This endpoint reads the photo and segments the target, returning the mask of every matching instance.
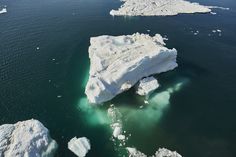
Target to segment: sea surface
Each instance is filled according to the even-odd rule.
[[[151,156],[161,146],[178,152],[185,157],[236,157],[236,0],[193,0],[205,5],[229,7],[230,10],[213,9],[218,14],[183,14],[175,16],[163,17],[113,17],[109,15],[109,10],[118,8],[122,2],[117,0],[0,0],[0,9],[7,5],[7,14],[0,14],[0,124],[12,123],[33,118],[42,122],[50,131],[51,137],[58,142],[59,147],[56,154],[57,157],[71,157],[76,156],[67,147],[67,142],[75,136],[80,137],[85,136],[90,139],[92,149],[88,152],[87,157],[117,157],[125,155],[124,146],[135,147],[146,154]],[[115,35],[132,34],[136,32],[154,34],[159,33],[169,39],[166,43],[168,48],[176,48],[178,52],[178,68],[170,72],[156,75],[161,87],[152,94],[148,105],[144,104],[144,98],[137,96],[133,89],[120,95],[113,100],[99,107],[91,107],[87,102],[84,90],[88,76],[89,68],[88,50],[90,37],[102,35]],[[121,114],[121,120],[129,138],[123,147],[111,140],[112,133],[107,115],[107,108],[113,103]],[[212,32],[219,29],[223,32]]]

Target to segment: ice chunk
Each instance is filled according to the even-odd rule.
[[[116,139],[118,136],[119,135],[122,133],[122,127],[121,126],[117,126],[114,128],[113,135]]]
[[[153,77],[145,77],[147,78],[142,78],[144,79],[140,80],[136,87],[137,91],[136,89],[136,93],[142,96],[147,95],[149,95],[155,90],[159,87],[158,81]]]
[[[125,135],[119,135],[116,137],[120,140],[125,140]]]
[[[156,151],[155,155],[151,156],[152,157],[183,157],[175,151],[171,151],[165,148],[159,148],[158,151]],[[148,156],[143,153],[137,150],[136,148],[126,147],[127,150],[129,154],[129,157],[146,157]]]
[[[82,137],[80,138],[75,137],[71,139],[68,143],[68,148],[75,154],[79,157],[85,157],[88,152],[91,148],[89,140],[85,137]]]
[[[175,151],[171,151],[165,148],[159,148],[158,151],[157,150],[154,156],[151,157],[183,157]]]
[[[176,15],[182,13],[206,13],[211,12],[211,10],[208,6],[204,6],[197,3],[193,3],[183,0],[120,0],[125,3],[117,10],[112,10],[110,11],[110,15],[115,16],[159,16],[165,16]]]
[[[5,124],[0,126],[0,156],[9,157],[39,157],[37,156],[44,157],[53,157],[55,152],[57,148],[57,143],[50,137],[48,129],[46,128],[37,120],[31,119],[33,120],[30,120],[19,122],[15,124]]]
[[[7,9],[6,8],[2,8],[4,9],[0,10],[0,14],[7,13]]]
[[[165,47],[164,41],[161,35],[157,34],[152,37],[147,34],[142,34],[136,33],[132,35],[115,36],[111,36],[105,35],[91,38],[90,41],[91,44],[89,48],[90,68],[89,79],[87,83],[85,92],[90,103],[102,103],[110,100],[119,94],[129,89],[141,79],[150,75],[168,71],[173,69],[177,66],[176,59],[177,53],[176,49],[169,49]]]
[[[148,156],[143,153],[139,151],[135,148],[128,147],[126,148],[129,154],[129,157],[146,157]]]

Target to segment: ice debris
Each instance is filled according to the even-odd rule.
[[[38,120],[30,119],[32,120],[21,121],[14,124],[5,124],[0,126],[0,156],[3,157],[53,157],[55,152],[57,148],[57,144],[55,140],[51,139],[48,129],[44,127],[42,123],[41,124]]]
[[[184,0],[120,0],[125,3],[117,10],[112,10],[110,11],[110,15],[115,16],[171,16],[176,15],[182,13],[206,13],[211,12],[211,9],[207,6],[200,5],[199,3],[194,3]]]
[[[73,153],[79,157],[85,157],[89,150],[91,149],[90,142],[86,137],[83,137],[79,138],[75,137],[71,139],[68,143],[68,149],[72,151]]]
[[[1,14],[7,13],[7,9],[6,8],[2,8],[0,11],[0,15]]]
[[[148,77],[144,78],[138,82],[137,86],[136,87],[136,93],[142,96],[146,95],[147,96],[151,94],[151,93],[159,87],[159,83],[158,82],[155,78],[151,76],[152,77]]]
[[[149,156],[152,157],[183,157],[175,151],[171,151],[165,148],[160,148],[156,151],[155,155]],[[129,156],[130,157],[146,157],[148,156],[143,153],[139,151],[135,148],[129,147],[125,148],[127,149]]]

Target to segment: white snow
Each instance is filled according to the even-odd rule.
[[[85,157],[88,152],[91,148],[89,140],[85,137],[82,137],[80,138],[75,137],[71,139],[68,143],[68,149],[70,150],[79,157]]]
[[[169,49],[165,47],[164,41],[161,35],[157,34],[152,37],[147,34],[142,34],[136,33],[132,35],[112,36],[105,35],[96,37],[92,37],[90,40],[91,46],[90,44],[89,50],[90,66],[89,79],[87,83],[85,92],[90,103],[102,103],[110,100],[119,94],[129,89],[141,79],[150,75],[168,71],[173,69],[177,66],[176,59],[177,53],[176,49]]]
[[[204,6],[197,3],[192,3],[185,0],[120,0],[125,3],[117,10],[112,10],[110,11],[110,15],[115,16],[167,16],[176,15],[182,13],[206,13],[211,12],[211,10],[208,6]]]
[[[55,140],[51,139],[48,129],[44,127],[42,123],[41,123],[37,120],[31,119],[33,120],[22,121],[15,124],[5,124],[0,126],[0,156],[9,157],[53,157],[55,152],[57,148],[57,144]]]
[[[2,8],[4,9],[0,10],[0,14],[7,13],[7,9],[6,8]]]
[[[159,148],[158,151],[156,151],[155,155],[150,156],[152,157],[183,157],[175,151],[171,151],[165,148]],[[148,156],[143,153],[139,151],[135,148],[130,147],[126,147],[127,151],[128,151],[129,157],[146,157]]]
[[[155,90],[159,87],[159,83],[158,82],[155,78],[151,76],[152,77],[148,77],[141,79],[143,80],[140,80],[136,87],[136,93],[142,96],[147,95],[149,95]]]

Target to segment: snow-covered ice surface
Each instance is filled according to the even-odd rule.
[[[136,87],[137,91],[136,89],[136,93],[142,96],[147,95],[149,95],[155,90],[159,87],[159,83],[158,82],[155,78],[151,76],[152,77],[148,77],[144,78],[138,82],[137,86]]]
[[[204,6],[197,3],[193,3],[183,0],[120,0],[125,3],[117,10],[112,10],[111,9],[110,14],[114,16],[171,16],[176,15],[182,13],[207,13],[211,12],[211,10],[208,6]]]
[[[7,9],[5,8],[4,8],[0,10],[0,14],[7,13]]]
[[[90,40],[91,46],[90,44],[89,50],[90,66],[89,79],[87,83],[85,92],[90,103],[102,103],[110,100],[119,94],[129,89],[141,79],[150,75],[168,71],[173,69],[178,66],[176,62],[177,50],[175,49],[168,49],[165,45],[164,41],[161,35],[157,34],[152,37],[147,34],[142,34],[136,33],[132,35],[112,36],[105,35],[96,37],[92,37]]]
[[[171,151],[165,148],[159,148],[158,151],[156,151],[155,155],[150,156],[152,157],[183,157],[175,151]],[[146,157],[148,156],[143,153],[139,151],[136,148],[128,147],[126,148],[129,154],[129,157]]]
[[[69,149],[75,154],[79,157],[85,157],[88,152],[91,148],[89,140],[85,137],[77,138],[75,137],[71,139],[68,143],[68,149]]]
[[[53,157],[55,152],[57,148],[57,144],[55,140],[51,139],[48,129],[46,128],[37,120],[31,119],[33,120],[22,121],[15,124],[5,124],[0,126],[0,156],[3,157]]]

